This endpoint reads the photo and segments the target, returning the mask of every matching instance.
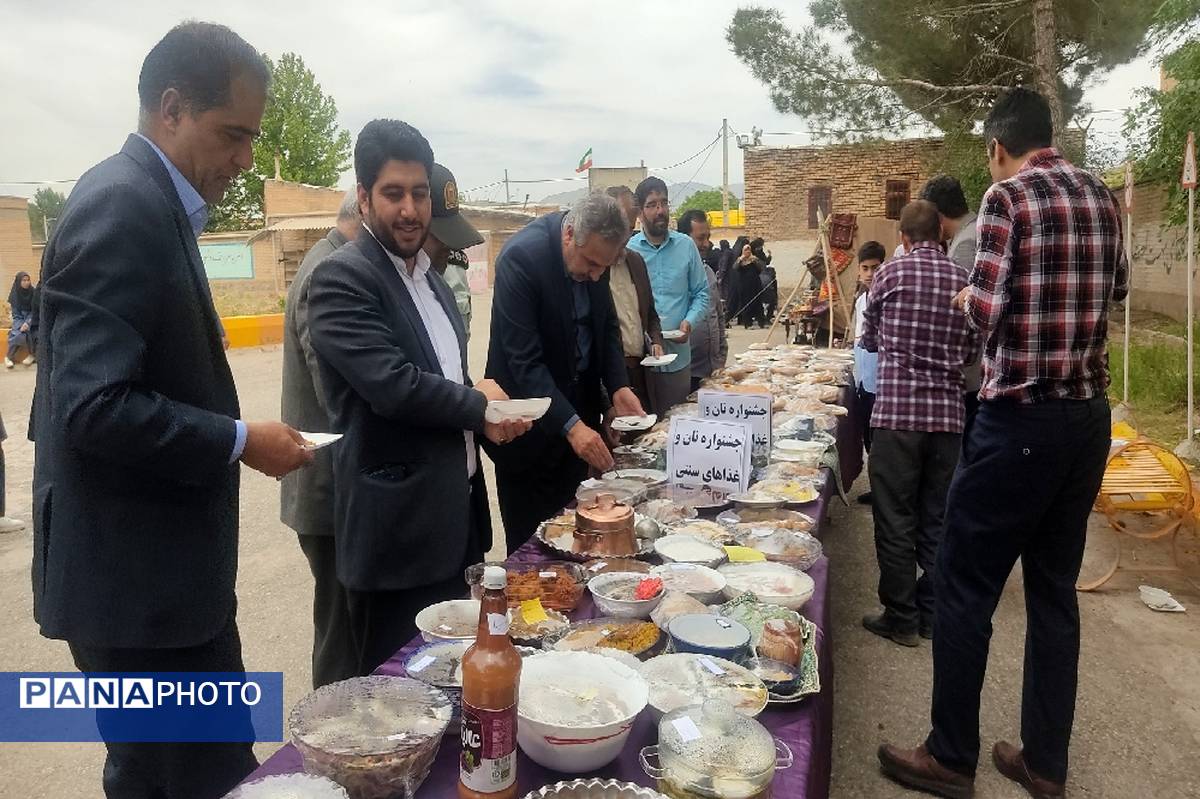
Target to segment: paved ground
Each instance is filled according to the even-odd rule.
[[[1072,795],[1098,797],[1192,797],[1200,795],[1200,679],[1200,589],[1181,575],[1155,575],[1149,581],[1170,589],[1192,611],[1178,615],[1152,614],[1136,597],[1137,573],[1120,574],[1102,594],[1081,596],[1084,635],[1082,676],[1073,752]],[[873,751],[881,739],[916,743],[927,731],[931,648],[902,649],[867,634],[858,623],[862,614],[874,610],[875,569],[869,510],[857,504],[835,508],[826,546],[831,557],[836,680],[835,709],[834,798],[906,796],[879,776]],[[248,669],[284,671],[287,706],[301,698],[310,679],[310,577],[293,535],[278,522],[278,485],[247,469],[243,476],[238,614]],[[41,638],[32,619],[29,576],[32,540],[27,532],[0,538],[0,670],[69,670],[73,667],[64,643]],[[0,799],[98,798],[103,749],[98,745],[7,745],[0,745]],[[983,741],[1017,735],[1023,629],[1020,574],[1012,578],[997,615],[989,676],[983,699]],[[34,373],[19,368],[0,374],[0,406],[11,437],[7,444],[9,514],[29,520],[32,447],[24,438]],[[234,351],[230,356],[246,419],[278,416],[281,359],[279,349]],[[474,375],[482,373],[488,322],[486,297],[477,298],[471,358]],[[986,765],[980,768],[979,797],[1021,796]],[[733,339],[736,350],[762,337],[738,332]],[[1111,544],[1099,526],[1094,546],[1101,551]],[[1138,549],[1142,563],[1157,562],[1156,550]],[[263,758],[276,747],[261,744]]]

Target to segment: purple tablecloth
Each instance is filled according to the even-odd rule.
[[[815,582],[815,593],[801,612],[817,625],[817,647],[821,692],[797,704],[768,707],[758,718],[774,736],[785,743],[795,755],[793,767],[777,772],[772,788],[773,796],[791,799],[825,799],[829,794],[831,771],[833,707],[833,673],[829,591],[829,562],[823,556],[808,572]],[[645,775],[637,760],[640,748],[657,743],[657,729],[647,713],[640,715],[619,758],[594,775],[652,786],[654,781]],[[445,737],[430,774],[416,794],[417,799],[449,799],[456,795],[460,748],[457,736]],[[852,411],[837,428],[838,450],[843,483],[848,488],[862,469],[862,454],[852,393],[848,388],[841,401]],[[521,794],[572,777],[549,771],[535,763],[518,750],[518,777]],[[286,745],[246,779],[302,771],[301,756],[293,746]],[[814,534],[824,536],[829,502],[837,492],[831,474],[817,500],[802,509],[819,522]],[[404,662],[423,642],[418,636],[376,671],[381,674],[404,676]],[[511,560],[525,562],[554,559],[534,541],[529,542],[512,555]],[[590,618],[597,614],[587,594],[572,616],[576,619]]]

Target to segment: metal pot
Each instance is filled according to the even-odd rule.
[[[613,495],[605,493],[597,496],[588,502],[580,504],[576,510],[576,528],[573,545],[574,551],[583,554],[602,556],[624,556],[637,554],[638,550],[634,530],[634,512],[632,506],[617,501]]]

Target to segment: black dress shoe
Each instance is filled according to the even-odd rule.
[[[908,647],[916,647],[920,644],[917,632],[900,630],[893,625],[884,612],[879,614],[864,616],[862,622],[865,629],[879,636],[890,640],[900,645]]]
[[[860,504],[869,505],[873,504],[872,492],[868,491],[858,496],[856,501]]]

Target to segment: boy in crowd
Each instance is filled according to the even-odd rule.
[[[854,305],[855,323],[855,339],[854,356],[858,415],[862,422],[861,430],[863,446],[869,454],[871,447],[871,435],[870,418],[875,400],[875,388],[878,354],[868,351],[859,344],[863,331],[869,290],[876,270],[886,258],[886,250],[878,241],[868,241],[858,251],[859,273],[859,291]],[[870,504],[873,498],[869,490],[857,498],[861,504]]]

